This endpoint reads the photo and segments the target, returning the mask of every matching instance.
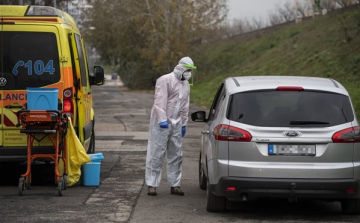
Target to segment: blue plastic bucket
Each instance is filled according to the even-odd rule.
[[[30,110],[58,110],[58,88],[27,88],[27,109]]]
[[[83,187],[84,186],[99,186],[100,182],[100,178],[101,160],[105,158],[104,157],[102,153],[97,153],[93,154],[88,154],[88,155],[91,160],[91,162],[82,165],[82,173],[81,178]]]
[[[92,154],[88,154],[89,158],[90,158],[91,162],[101,162],[102,159],[104,159],[104,157],[102,153],[96,153]]]

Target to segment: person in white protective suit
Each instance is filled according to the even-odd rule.
[[[149,137],[147,150],[146,167],[145,177],[148,188],[148,195],[152,196],[156,196],[156,188],[160,185],[162,166],[165,154],[167,154],[167,180],[170,187],[171,194],[183,196],[184,192],[180,188],[181,184],[182,166],[183,153],[182,150],[182,139],[185,135],[186,131],[186,125],[188,121],[189,103],[190,88],[188,80],[191,78],[191,71],[196,68],[190,57],[183,57],[173,71],[158,78],[156,82],[154,103],[151,112],[149,131]]]

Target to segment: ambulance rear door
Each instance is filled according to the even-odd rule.
[[[2,49],[2,75],[3,85],[1,89],[1,103],[2,115],[1,119],[2,123],[2,145],[5,147],[17,147],[26,145],[26,135],[20,133],[20,128],[16,127],[17,121],[17,117],[16,113],[27,103],[27,96],[26,91],[27,87],[33,87],[37,88],[48,87],[58,87],[60,79],[59,50],[60,47],[57,40],[59,35],[56,26],[48,24],[44,25],[18,24],[3,24],[1,33]]]
[[[0,111],[1,115],[0,120],[0,147],[4,146],[3,145],[3,104],[2,99],[4,82],[3,73],[3,52],[4,51],[0,50]],[[0,49],[3,49],[3,26],[2,17],[0,17]]]

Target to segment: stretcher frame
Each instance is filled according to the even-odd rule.
[[[63,196],[63,190],[67,190],[67,159],[66,134],[68,126],[67,116],[60,111],[56,110],[21,110],[17,112],[18,126],[23,128],[19,132],[27,134],[27,167],[26,171],[19,179],[19,195],[22,196],[25,189],[30,189],[31,180],[31,165],[35,159],[45,158],[54,161],[54,174],[55,182],[57,185],[58,195]],[[32,154],[33,145],[34,141],[40,142],[47,137],[50,139],[53,145],[54,153],[39,154]],[[63,174],[59,174],[59,164],[60,158],[63,162]],[[42,137],[38,136],[42,134]]]

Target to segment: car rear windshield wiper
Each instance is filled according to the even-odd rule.
[[[302,125],[317,124],[329,124],[329,122],[315,121],[290,121],[290,125]]]
[[[242,114],[240,114],[238,118],[235,120],[238,121],[242,118],[243,118],[244,115]]]

